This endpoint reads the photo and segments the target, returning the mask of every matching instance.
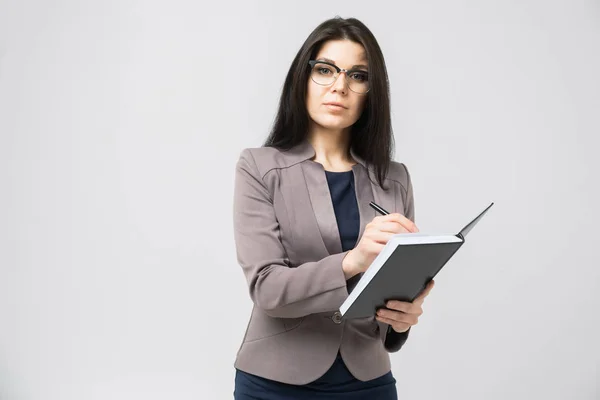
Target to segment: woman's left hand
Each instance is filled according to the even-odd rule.
[[[386,308],[382,308],[377,311],[376,318],[380,322],[388,324],[398,333],[406,332],[410,327],[417,324],[419,316],[421,316],[423,312],[422,305],[425,299],[430,292],[434,285],[434,281],[432,279],[426,287],[413,302],[407,302],[392,300],[386,303]]]

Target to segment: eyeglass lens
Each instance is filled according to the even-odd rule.
[[[338,75],[337,71],[333,66],[323,63],[315,63],[315,64],[311,72],[311,77],[314,82],[320,85],[330,85],[337,79]],[[347,78],[346,80],[350,89],[355,92],[360,93],[365,93],[369,90],[368,74],[363,71],[356,70],[347,72]]]

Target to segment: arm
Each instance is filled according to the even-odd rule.
[[[383,338],[383,343],[386,350],[390,353],[396,352],[400,350],[407,340],[409,335],[410,329],[405,332],[399,333],[393,330],[393,328],[389,325],[377,322],[382,325],[387,326],[387,330]]]
[[[234,232],[238,262],[242,268],[248,284],[250,296],[255,305],[272,317],[293,318],[315,313],[337,310],[348,295],[346,284],[347,277],[341,264],[347,252],[332,255],[315,262],[308,262],[295,267],[291,267],[280,238],[279,225],[276,218],[272,200],[259,172],[251,152],[245,149],[241,154],[236,166],[234,194]]]
[[[380,328],[386,332],[382,337],[383,344],[386,350],[391,353],[399,351],[407,340],[410,330],[400,333],[397,332],[389,325],[378,321]],[[415,222],[414,200],[412,183],[410,175],[405,165],[402,164],[406,171],[407,177],[407,192],[404,204],[405,205],[404,214],[407,218],[414,222]]]

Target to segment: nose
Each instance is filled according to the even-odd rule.
[[[337,78],[334,82],[332,86],[332,90],[343,93],[345,94],[347,89],[346,74],[346,72],[340,72]]]

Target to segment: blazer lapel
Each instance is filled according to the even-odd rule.
[[[287,154],[293,156],[292,161],[299,162],[301,167],[312,208],[324,247],[330,255],[342,252],[341,240],[324,167],[311,159],[315,153],[313,147],[308,141],[304,141]],[[355,190],[360,220],[360,228],[357,243],[363,235],[366,225],[378,214],[368,205],[372,200],[390,212],[395,212],[395,198],[378,186],[372,172],[368,170],[364,161],[351,148],[350,153],[357,162],[352,168],[354,175]]]
[[[399,212],[396,208],[396,201],[395,197],[396,191],[392,188],[390,183],[388,183],[389,187],[388,190],[385,190],[377,184],[371,183],[373,194],[374,202],[390,213]],[[380,215],[378,212],[374,215]]]
[[[354,178],[357,203],[360,217],[360,228],[357,240],[357,245],[364,232],[367,223],[369,223],[376,215],[375,210],[369,206],[369,203],[374,200],[372,184],[366,170],[360,163],[353,166]]]
[[[342,252],[341,239],[329,188],[325,172],[322,165],[313,161],[302,163],[302,166],[314,214],[317,221],[323,242],[329,254],[336,254]],[[368,176],[367,171],[361,164],[357,164],[352,167],[354,175],[355,190],[357,205],[359,210],[360,228],[356,243],[363,235],[366,225],[377,215],[374,209],[369,206],[369,202],[374,201],[374,188]],[[383,202],[380,200],[378,204],[385,208],[389,206],[388,202]],[[387,197],[384,196],[377,196],[383,199]]]
[[[320,232],[323,242],[329,254],[342,253],[341,240],[326,175],[323,166],[316,162],[310,160],[301,164],[303,171],[312,207]]]

